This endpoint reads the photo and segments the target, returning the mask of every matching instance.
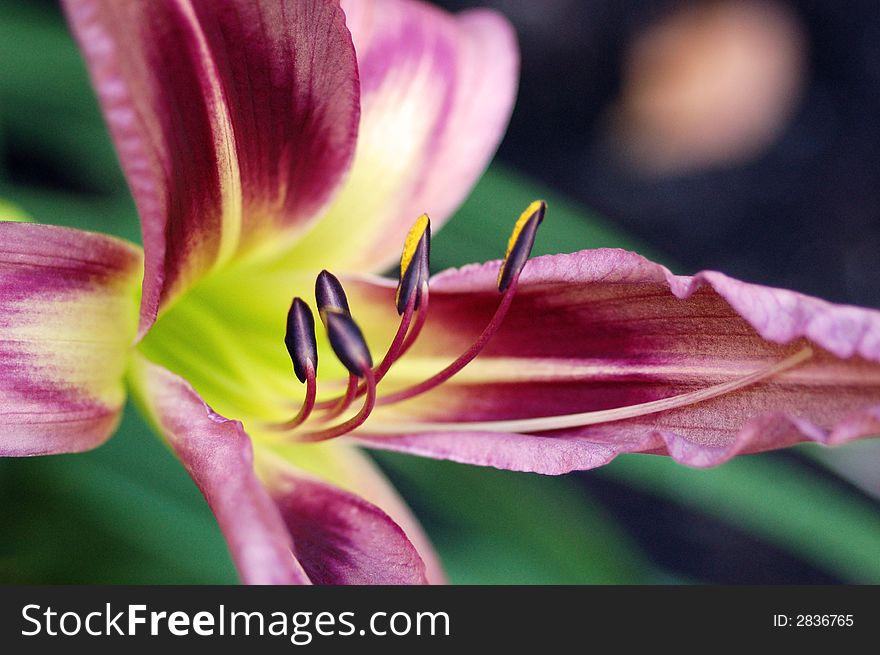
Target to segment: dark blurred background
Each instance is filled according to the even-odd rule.
[[[839,302],[880,307],[880,6],[872,0],[561,0],[441,0],[437,3],[454,10],[490,5],[505,14],[517,28],[522,54],[520,91],[512,121],[498,158],[562,191],[678,263],[678,273],[714,268],[750,281],[791,288]],[[655,560],[692,578],[725,583],[795,582],[832,583],[836,578],[719,521],[643,495],[624,485],[588,473],[577,476],[585,489],[608,505]],[[865,452],[875,468],[880,468],[880,450]],[[776,457],[809,466],[803,458],[784,453]]]
[[[837,301],[880,306],[880,10],[873,0],[540,0],[440,0],[449,9],[493,5],[516,25],[522,50],[522,76],[517,108],[499,157],[570,195],[652,245],[689,270],[716,268],[748,280],[793,288]]]
[[[516,206],[548,193],[554,212],[537,246],[548,249],[639,243],[683,274],[710,267],[752,281],[792,288],[842,302],[880,307],[880,184],[880,12],[875,1],[691,0],[438,0],[449,9],[493,5],[515,23],[522,52],[522,74],[517,108],[495,164],[453,221],[436,238],[437,261],[447,265],[470,261],[463,251],[479,240],[471,227],[508,201]],[[663,457],[625,456],[603,469],[560,478],[545,478],[392,455],[377,456],[427,528],[455,582],[579,582],[823,583],[880,582],[880,452],[876,440],[830,450],[808,445],[782,453],[740,458],[711,471],[688,470]],[[131,410],[116,437],[92,454],[0,461],[0,582],[227,582],[235,579],[222,539],[195,486]],[[136,216],[77,52],[53,0],[0,0],[0,199],[16,202],[40,222],[59,222],[138,238]]]

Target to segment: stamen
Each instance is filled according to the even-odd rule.
[[[388,371],[393,363],[402,355],[408,330],[411,324],[420,293],[411,293],[396,333],[383,358],[379,365],[374,372],[376,376],[377,383],[381,380]],[[427,287],[427,282],[422,286]],[[420,316],[423,312],[420,309]]]
[[[416,340],[425,322],[428,306],[428,283],[425,279],[422,284],[421,299],[421,304],[414,327],[407,333],[409,327],[412,322],[416,297],[411,297],[394,338],[380,364],[373,370],[377,385],[387,373],[393,364],[403,356]],[[358,384],[358,377],[350,376],[348,386],[344,395],[337,398],[320,402],[315,406],[319,409],[333,408],[320,419],[323,421],[329,420],[339,415],[347,409],[356,398],[362,396],[366,390],[366,383]]]
[[[497,331],[505,318],[513,299],[517,281],[515,279],[503,295],[502,300],[490,322],[470,348],[444,369],[425,381],[382,397],[378,399],[377,404],[381,406],[403,401],[426,392],[440,385],[455,375],[477,357]]]
[[[349,314],[329,308],[324,311],[324,315],[328,337],[332,348],[340,362],[349,370],[350,374],[359,377],[366,377],[368,370],[372,375],[372,357],[361,330]]]
[[[348,433],[366,421],[375,406],[376,394],[376,377],[373,372],[372,358],[361,331],[350,315],[337,310],[328,308],[325,312],[325,320],[330,344],[336,355],[349,371],[352,379],[364,378],[366,382],[366,399],[362,408],[354,417],[339,425],[322,430],[307,432],[295,435],[295,440],[303,442],[318,442],[338,437]]]
[[[316,303],[320,317],[326,328],[326,321],[325,314],[327,310],[334,310],[346,314],[350,316],[350,310],[346,295],[342,286],[338,279],[332,274],[326,270],[322,270],[316,279],[315,290]]]
[[[415,309],[419,309],[419,298],[422,288],[422,280],[428,280],[430,265],[430,240],[431,236],[430,221],[427,214],[422,214],[410,230],[405,241],[401,256],[399,280],[395,298],[395,303],[399,314],[403,314],[410,301],[411,296],[415,295]]]
[[[807,346],[784,360],[731,381],[671,397],[612,409],[592,411],[582,413],[525,419],[471,422],[416,422],[408,423],[396,421],[392,424],[375,426],[376,434],[405,434],[430,431],[445,432],[498,432],[531,433],[581,427],[644,416],[694,404],[734,392],[766,379],[774,377],[801,364],[812,357],[813,349]]]
[[[362,370],[365,365],[372,370],[372,358],[361,331],[347,310],[348,306],[344,291],[337,278],[325,270],[321,272],[316,283],[316,296],[319,306],[323,306],[321,314],[332,347],[337,356],[350,373],[347,389],[343,396],[315,403],[317,409],[330,409],[329,413],[324,416],[323,420],[332,419],[344,412],[358,395],[358,379],[363,376]]]
[[[366,386],[366,398],[363,406],[358,414],[342,424],[323,430],[308,432],[296,435],[296,440],[300,442],[312,443],[328,440],[342,436],[354,430],[365,422],[375,407],[376,395],[376,379],[372,369],[368,367],[364,371]]]
[[[497,331],[505,319],[512,302],[520,275],[531,253],[537,229],[544,217],[546,204],[539,200],[533,202],[521,215],[515,225],[508,243],[506,254],[499,271],[498,288],[502,293],[502,300],[489,323],[469,349],[437,374],[420,383],[379,398],[376,404],[387,405],[403,401],[424,393],[440,385],[455,375],[477,357]],[[403,346],[408,349],[414,340]]]
[[[315,406],[316,390],[316,373],[314,368],[309,364],[306,369],[306,396],[298,413],[288,421],[270,426],[273,429],[281,431],[289,431],[301,425],[310,417]]]
[[[500,267],[497,283],[498,289],[503,292],[509,287],[514,279],[518,277],[530,255],[538,227],[543,220],[546,209],[546,202],[537,199],[521,214],[512,232],[501,268]]]
[[[402,317],[395,335],[381,362],[374,370],[377,385],[391,367],[413,344],[425,321],[427,307],[428,281],[430,274],[430,221],[427,214],[422,214],[409,231],[402,250],[398,285],[395,297],[395,304]],[[342,299],[337,305],[345,304],[347,314],[347,303],[341,283],[327,271],[323,271],[316,283],[316,295],[319,307],[328,307],[332,304],[331,296]],[[318,403],[319,409],[332,408],[321,420],[329,420],[345,411],[354,399],[364,394],[366,390],[365,383],[356,388],[357,380],[353,376],[343,396]],[[408,334],[415,310],[419,310],[419,317],[414,330]]]
[[[329,411],[319,418],[322,422],[330,420],[340,415],[348,409],[358,394],[359,377],[349,374],[348,382],[345,393],[337,398],[327,400],[320,402],[315,406],[319,409],[328,409]]]
[[[314,318],[309,306],[299,297],[293,299],[287,318],[285,337],[284,341],[292,361],[295,373],[300,382],[306,382],[306,397],[298,414],[291,420],[278,426],[282,429],[290,429],[304,422],[310,415],[315,405],[316,385],[316,370],[318,360]]]
[[[350,316],[350,309],[345,292],[338,278],[325,269],[320,272],[316,279],[315,286],[315,295],[317,307],[323,324],[328,330],[326,315],[328,311],[336,311]],[[317,409],[332,409],[329,413],[324,416],[321,420],[329,420],[339,415],[347,409],[354,400],[358,382],[358,376],[350,375],[348,384],[345,394],[339,397],[319,402],[315,405]]]
[[[297,297],[292,300],[287,317],[285,337],[284,341],[293,364],[295,373],[300,382],[306,382],[307,378],[306,370],[309,365],[316,370],[318,361],[314,317],[308,305],[301,298]]]
[[[420,294],[420,305],[418,313],[416,317],[416,321],[403,344],[397,357],[399,359],[405,355],[418,338],[427,319],[429,303],[429,286],[426,278],[422,284],[422,290]]]
[[[394,363],[399,359],[412,342],[409,338],[404,340],[412,320],[417,299],[416,295],[411,295],[395,336],[380,364],[373,369],[376,385],[380,382]],[[355,398],[362,396],[367,390],[366,382],[357,387],[358,378],[351,376],[345,396],[341,398],[334,409],[323,417],[322,420],[328,420],[337,416],[347,409]],[[420,327],[424,322],[426,304],[423,304],[423,309],[419,311],[420,320],[416,324]],[[425,293],[427,293],[427,280],[424,284]]]

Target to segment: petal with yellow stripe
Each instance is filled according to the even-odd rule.
[[[200,489],[217,518],[243,582],[253,584],[285,583],[290,584],[415,584],[427,581],[425,564],[407,534],[382,509],[364,499],[290,466],[284,459],[264,448],[255,448],[239,421],[227,419],[211,409],[185,380],[138,355],[132,368],[132,383],[160,433],[164,435]]]
[[[141,217],[146,261],[140,332],[145,333],[161,309],[213,269],[254,250],[295,238],[326,203],[347,169],[353,155],[359,116],[357,65],[351,38],[338,2],[327,0],[285,0],[266,4],[244,0],[152,0],[148,2],[121,2],[114,0],[64,0],[68,16],[82,49]]]
[[[136,330],[138,285],[142,271],[141,250],[116,238],[64,228],[21,223],[0,222],[0,456],[19,456],[84,451],[101,444],[111,435],[117,424],[125,396],[123,378]]]
[[[425,3],[406,0],[350,0],[342,3],[357,52],[361,86],[362,118],[354,162],[347,180],[325,215],[289,257],[290,264],[303,268],[378,272],[390,266],[400,256],[400,247],[415,217],[427,212],[436,232],[466,196],[491,159],[507,125],[517,90],[519,55],[513,28],[500,14],[486,10],[473,10],[454,15]]]

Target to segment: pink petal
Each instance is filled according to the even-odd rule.
[[[350,175],[325,217],[297,248],[291,261],[302,267],[304,260],[318,268],[354,271],[381,271],[399,258],[403,240],[414,219],[427,211],[436,231],[465,198],[493,155],[506,127],[516,94],[519,60],[515,35],[509,23],[499,14],[485,10],[471,10],[454,16],[426,3],[409,0],[350,0],[342,3],[357,52],[361,83],[362,118],[356,156]]]
[[[84,52],[104,112],[141,215],[147,257],[140,334],[150,327],[160,307],[217,264],[264,243],[280,241],[279,229],[294,234],[323,206],[340,180],[353,154],[359,113],[358,82],[354,50],[338,3],[330,0],[289,0],[269,3],[240,0],[152,0],[148,2],[121,2],[117,0],[65,0],[68,17]]]
[[[384,511],[355,495],[323,482],[278,467],[263,475],[268,479],[268,487],[293,538],[294,552],[315,584],[422,584],[427,582],[424,563],[405,533]]]
[[[228,544],[235,564],[244,584],[307,584],[311,581],[292,553],[292,540],[272,499],[257,478],[254,469],[252,445],[240,422],[227,419],[212,411],[186,381],[162,368],[139,357],[134,374],[137,392],[147,410],[202,492],[215,515]]]
[[[690,277],[677,276],[635,254],[616,250],[598,250],[533,259],[524,271],[509,317],[481,356],[453,380],[424,396],[378,411],[359,434],[372,446],[511,469],[555,473],[600,466],[624,451],[666,454],[692,466],[714,466],[738,454],[776,449],[807,440],[833,444],[880,434],[880,312],[830,303],[789,291],[740,282],[713,271]],[[498,262],[442,273],[432,280],[430,317],[424,334],[410,355],[411,367],[423,361],[427,376],[462,352],[487,322],[499,298],[494,286]],[[486,421],[529,418],[617,408],[667,398],[734,379],[781,361],[811,343],[815,354],[803,364],[746,388],[698,403],[635,418],[561,430],[527,433],[445,430],[433,426],[396,437],[395,424]],[[357,292],[369,307],[391,304],[392,288],[364,283]]]
[[[212,411],[186,381],[163,368],[139,358],[133,377],[141,400],[201,490],[217,518],[243,581],[250,584],[331,583],[339,584],[378,583],[393,584],[425,582],[425,566],[404,532],[382,510],[354,495],[292,470],[267,453],[256,462],[267,486],[257,478],[252,444],[240,422],[227,419]]]
[[[429,584],[445,584],[447,579],[438,555],[424,530],[410,509],[375,463],[359,448],[338,440],[325,443],[322,447],[333,451],[327,455],[333,459],[332,477],[347,490],[381,509],[398,525],[402,528],[418,552],[425,566],[425,574]],[[295,457],[291,457],[291,461],[295,461]]]
[[[141,253],[136,247],[114,238],[70,229],[22,223],[0,222],[0,456],[19,456],[86,451],[103,443],[116,428],[125,396],[123,377],[136,326],[136,291],[142,268]]]

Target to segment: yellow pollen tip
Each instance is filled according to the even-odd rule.
[[[511,234],[503,260],[506,263],[518,241],[523,229],[527,223],[532,217],[545,204],[543,200],[535,200],[522,212],[515,225]],[[499,271],[498,284],[500,285],[505,266],[503,264]]]
[[[536,200],[531,203],[525,211],[521,214],[516,223],[511,234],[505,255],[506,260],[516,244],[523,229],[530,218],[540,209],[543,204],[542,200]]]
[[[415,222],[408,234],[405,241],[401,257],[400,270],[401,279],[411,264],[419,243],[423,236],[430,226],[430,221],[427,214],[422,214]]]

